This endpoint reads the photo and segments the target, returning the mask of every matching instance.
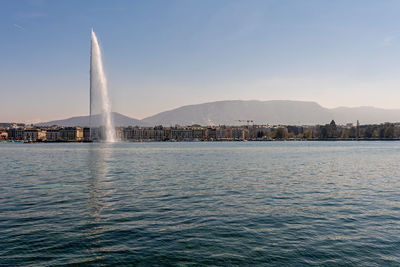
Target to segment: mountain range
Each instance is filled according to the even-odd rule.
[[[230,100],[183,106],[172,110],[162,112],[152,116],[140,120],[128,117],[119,113],[113,112],[113,118],[115,126],[150,126],[161,125],[166,126],[199,124],[204,126],[209,125],[232,125],[245,124],[247,120],[252,121],[256,124],[310,125],[329,123],[331,120],[335,120],[337,124],[354,123],[358,120],[363,124],[368,124],[388,122],[400,122],[400,109],[383,109],[371,107],[342,107],[330,109],[323,107],[315,102],[299,101],[277,100],[264,101],[250,100],[246,101],[242,100]],[[89,126],[89,116],[81,116],[66,119],[40,123],[35,125],[42,126],[56,125],[63,126]],[[100,119],[98,115],[91,118],[96,123]]]

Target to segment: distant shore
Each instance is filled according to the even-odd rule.
[[[219,141],[332,141],[391,141],[400,140],[400,123],[388,123],[369,125],[362,125],[358,122],[354,125],[351,123],[344,125],[337,125],[333,119],[329,124],[309,126],[287,125],[250,125],[250,124],[238,126],[227,125],[209,126],[194,125],[186,126],[177,126],[165,127],[161,126],[147,127],[132,126],[122,127],[115,127],[114,139],[129,142],[176,142]],[[0,128],[0,141],[45,143],[84,142],[89,142],[92,140],[105,140],[107,135],[104,127],[75,127],[53,126],[49,127],[23,126],[14,124],[4,128]]]
[[[116,142],[123,143],[188,143],[211,142],[296,142],[303,141],[312,142],[323,142],[332,141],[336,142],[341,141],[400,141],[400,139],[396,138],[386,138],[378,139],[380,138],[372,139],[359,139],[353,138],[339,139],[341,138],[331,139],[327,138],[325,139],[282,139],[260,140],[178,140],[180,141],[174,140],[167,140],[163,141],[151,140],[137,140],[133,141],[119,140]],[[27,144],[34,143],[43,144],[66,143],[101,143],[103,142],[91,141],[76,140],[64,141],[35,141],[13,140],[0,140],[0,143],[20,143]]]

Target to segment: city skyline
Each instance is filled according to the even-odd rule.
[[[399,109],[398,100],[400,93],[397,87],[400,81],[397,75],[400,68],[398,52],[400,32],[396,27],[398,2],[392,1],[379,2],[371,1],[338,2],[320,1],[295,2],[285,1],[253,1],[249,4],[237,1],[208,1],[196,2],[174,1],[149,1],[145,3],[122,1],[111,4],[105,1],[69,2],[53,3],[49,1],[4,1],[1,5],[0,32],[5,39],[0,45],[1,67],[0,78],[0,121],[32,122],[45,121],[89,114],[89,58],[90,28],[95,29],[102,44],[114,111],[139,119],[181,106],[223,100],[242,99],[271,100],[280,99],[314,101],[325,107],[353,106],[372,106],[384,108]]]

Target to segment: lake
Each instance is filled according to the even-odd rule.
[[[298,141],[294,142],[193,142],[171,143],[74,143],[46,144],[0,143],[0,265],[56,265],[60,264],[165,266],[212,265],[273,265],[280,266],[297,265],[361,265],[375,266],[400,265],[400,142],[379,141],[317,142]]]

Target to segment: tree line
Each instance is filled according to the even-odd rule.
[[[400,139],[400,125],[396,123],[388,123],[369,125],[359,125],[358,122],[356,126],[350,125],[337,125],[333,119],[329,124],[310,126],[277,126],[271,129],[268,135],[263,136],[272,139],[309,139],[322,140],[345,139]]]

